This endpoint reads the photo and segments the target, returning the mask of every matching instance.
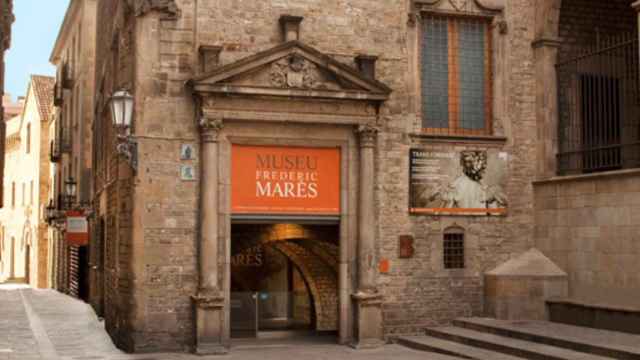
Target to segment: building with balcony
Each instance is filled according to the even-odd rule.
[[[53,260],[56,271],[54,288],[82,299],[88,299],[90,269],[88,240],[73,240],[69,237],[68,218],[72,214],[84,218],[90,215],[91,191],[92,141],[92,122],[94,110],[95,72],[96,0],[71,0],[50,57],[51,62],[57,69],[56,84],[53,93],[55,108],[55,114],[48,130],[52,137],[49,146],[51,150],[50,160],[52,164],[51,179],[53,186],[50,201],[50,232],[55,255]],[[67,193],[70,184],[74,184],[73,194]]]
[[[47,225],[44,218],[45,210],[49,196],[49,121],[53,107],[52,101],[54,78],[32,75],[21,114],[7,121],[4,190],[8,195],[6,204],[0,211],[0,281],[22,281],[38,288],[46,288],[50,287],[49,244],[47,234]]]

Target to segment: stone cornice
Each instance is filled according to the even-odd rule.
[[[159,11],[165,14],[165,19],[176,19],[180,16],[181,12],[176,3],[175,0],[135,0],[134,5],[134,11],[136,16],[143,16],[152,11]]]

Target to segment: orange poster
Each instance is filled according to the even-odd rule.
[[[336,215],[340,213],[340,149],[333,148],[281,147],[232,145],[232,212],[238,214],[293,214]]]

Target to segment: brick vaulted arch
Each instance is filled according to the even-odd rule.
[[[316,330],[321,331],[334,331],[338,329],[338,291],[336,271],[319,256],[293,241],[283,241],[270,244],[274,248],[282,253],[290,259],[300,271],[306,280],[315,304],[316,317],[317,323]]]

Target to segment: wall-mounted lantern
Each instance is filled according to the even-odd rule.
[[[118,141],[117,148],[118,155],[123,155],[134,171],[134,173],[137,169],[137,142],[134,136],[131,135],[133,115],[134,99],[132,95],[127,90],[121,90],[114,93],[110,99],[112,122],[118,133],[117,136]]]
[[[66,209],[71,209],[73,206],[75,202],[77,194],[77,183],[74,179],[73,177],[69,177],[65,182],[65,191]]]

